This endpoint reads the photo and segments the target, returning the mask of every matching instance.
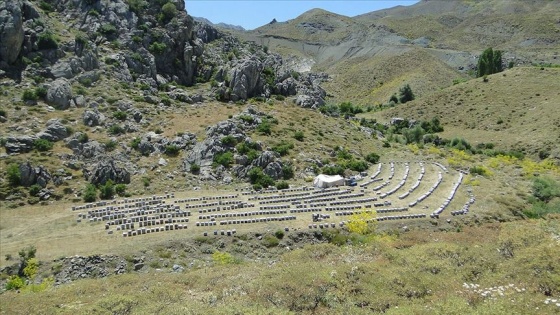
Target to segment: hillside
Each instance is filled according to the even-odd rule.
[[[560,71],[556,57],[558,4],[531,1],[422,1],[413,6],[393,8],[351,18],[317,8],[286,22],[269,24],[253,31],[216,26],[190,16],[181,0],[17,0],[0,2],[0,314],[186,314],[366,314],[555,314],[560,308],[560,245],[560,129]],[[489,43],[504,51],[503,65],[516,61],[506,71],[474,79],[478,55]]]

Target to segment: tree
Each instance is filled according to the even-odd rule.
[[[162,18],[165,23],[169,22],[172,19],[177,15],[178,11],[174,3],[168,2],[162,6]]]
[[[112,180],[108,180],[105,184],[99,187],[100,191],[100,195],[101,199],[110,199],[114,197],[115,191],[114,185]]]
[[[500,72],[503,70],[502,65],[502,51],[496,50],[495,51],[491,48],[486,48],[488,49],[484,50],[479,59],[477,67],[477,77],[481,77],[492,74]]]
[[[399,99],[400,103],[404,103],[403,104],[407,102],[415,99],[415,96],[409,84],[404,85],[399,91]]]
[[[19,185],[21,181],[21,172],[18,164],[14,163],[12,163],[8,166],[7,171],[7,179],[11,186],[15,187]]]
[[[84,190],[83,194],[83,198],[84,202],[94,202],[97,198],[96,193],[96,189],[95,185],[91,184],[88,184]]]

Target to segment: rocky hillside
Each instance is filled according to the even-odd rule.
[[[506,64],[511,61],[516,65],[527,65],[545,63],[559,64],[557,53],[560,30],[560,7],[556,1],[476,1],[455,0],[451,1],[421,1],[414,5],[381,10],[354,17],[348,17],[317,9],[307,12],[292,20],[266,25],[252,31],[239,34],[245,38],[267,46],[272,50],[293,56],[311,68],[329,73],[333,79],[325,88],[337,101],[350,99],[359,104],[383,103],[405,83],[409,83],[420,95],[426,95],[450,85],[454,79],[466,78],[475,71],[478,56],[482,50],[491,47],[503,50]]]

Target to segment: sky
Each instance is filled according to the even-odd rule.
[[[381,9],[392,7],[399,5],[412,5],[420,0],[373,0],[321,1],[317,0],[313,1],[293,0],[267,1],[254,0],[250,1],[232,1],[192,0],[185,0],[186,9],[188,14],[192,16],[205,18],[214,23],[219,23],[221,22],[234,25],[239,25],[249,30],[259,27],[268,23],[275,18],[279,22],[284,22],[288,20],[293,19],[305,12],[315,8],[320,8],[335,13],[352,17],[358,15]]]

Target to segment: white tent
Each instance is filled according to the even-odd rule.
[[[344,179],[341,175],[336,175],[332,176],[321,174],[317,176],[316,176],[313,182],[313,186],[320,188],[325,188],[344,185]]]

